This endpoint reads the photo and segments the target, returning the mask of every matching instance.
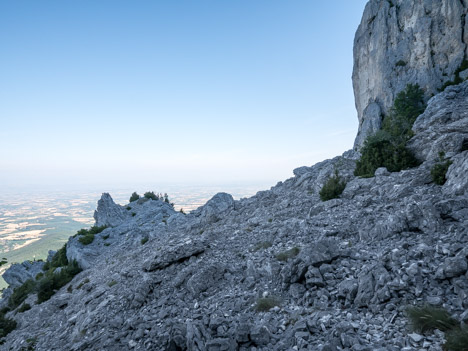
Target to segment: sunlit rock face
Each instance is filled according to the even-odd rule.
[[[444,83],[454,79],[454,74],[467,56],[468,24],[466,20],[468,4],[468,0],[370,0],[366,6],[362,19],[355,36],[353,82],[355,100],[359,121],[359,130],[355,142],[355,148],[362,146],[366,137],[381,128],[382,116],[389,112],[395,97],[408,83],[417,83],[424,89],[427,99],[437,93]],[[466,72],[459,75],[464,78]]]
[[[114,227],[122,223],[128,215],[128,211],[125,210],[122,206],[115,204],[111,196],[107,193],[103,193],[101,198],[98,202],[98,206],[96,211],[94,213],[94,218],[96,222],[96,226],[105,226]]]

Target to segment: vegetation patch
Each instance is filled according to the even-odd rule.
[[[397,95],[395,99],[394,104],[389,115],[384,118],[382,129],[367,138],[361,150],[361,157],[356,164],[354,175],[364,177],[373,177],[376,169],[380,167],[386,167],[389,172],[396,172],[416,166],[420,163],[406,146],[407,142],[413,136],[412,127],[417,117],[424,112],[426,105],[424,101],[424,91],[417,85],[409,84],[406,88]]]
[[[465,326],[465,328],[457,328],[451,331],[446,334],[446,342],[444,345],[444,350],[457,351],[468,351],[468,330]]]
[[[8,304],[9,308],[13,310],[14,309],[21,305],[28,296],[30,293],[34,292],[36,287],[36,283],[33,279],[29,279],[19,287],[15,288],[12,294],[9,299]]]
[[[61,288],[70,282],[73,278],[76,275],[82,271],[77,262],[74,261],[63,267],[61,267],[60,272],[48,271],[42,279],[38,283],[37,290],[38,304],[48,300],[52,296]]]
[[[71,281],[75,275],[82,271],[81,269],[76,261],[69,262],[66,256],[66,243],[53,257],[50,262],[46,262],[43,268],[44,272],[37,275],[35,280],[32,279],[28,280],[22,285],[14,289],[14,290],[8,301],[8,305],[10,309],[14,309],[21,305],[28,296],[32,293],[37,293],[37,302],[41,303],[49,299],[61,288]],[[27,308],[26,303],[19,309]]]
[[[430,306],[425,306],[423,307],[411,307],[407,309],[407,314],[413,330],[417,332],[431,332],[437,329],[445,332],[446,343],[443,346],[443,350],[450,351],[468,351],[468,330],[466,326],[460,327],[460,323],[449,314],[446,310]]]
[[[2,313],[0,313],[0,338],[2,338],[9,334],[9,333],[15,329],[17,325],[16,321],[13,320],[5,317],[6,316]]]
[[[139,200],[141,198],[140,195],[135,192],[133,192],[129,200],[129,202],[133,202]]]
[[[276,257],[279,261],[283,261],[283,262],[287,261],[292,258],[298,255],[300,251],[301,250],[297,247],[294,247],[289,250],[283,252],[276,255]]]
[[[149,239],[148,237],[145,237],[141,239],[141,244],[143,245],[147,243]]]
[[[267,297],[263,298],[259,298],[257,301],[256,307],[255,308],[257,312],[266,312],[275,307],[280,305],[280,301],[277,298],[273,297]]]
[[[168,203],[173,209],[174,207],[174,203],[169,200],[169,197],[167,193],[161,194],[163,193],[154,193],[153,191],[149,191],[144,194],[144,198],[154,200],[159,200]]]
[[[337,198],[341,195],[344,190],[346,186],[346,181],[342,179],[339,175],[337,170],[335,170],[335,175],[331,177],[327,180],[322,188],[319,193],[321,201],[326,201]]]
[[[269,241],[263,241],[256,244],[253,251],[259,251],[261,249],[266,249],[272,247],[272,243]]]
[[[26,311],[31,309],[31,306],[29,304],[25,303],[22,304],[24,305],[22,305],[18,308],[17,312],[22,313]]]
[[[417,332],[429,332],[438,329],[445,332],[457,327],[458,321],[451,317],[451,316],[446,310],[439,308],[428,306],[422,307],[410,307],[406,310],[412,329]]]
[[[401,60],[399,60],[396,64],[397,67],[403,67],[407,65],[407,63],[405,61]]]
[[[463,82],[463,80],[461,76],[460,77],[460,73],[468,69],[468,60],[464,59],[460,65],[454,73],[454,79],[446,82],[439,90],[440,92],[444,91],[447,87],[454,85],[457,85]]]
[[[78,240],[81,244],[86,245],[87,245],[91,244],[94,240],[95,235],[101,233],[105,228],[106,230],[107,226],[94,226],[89,229],[82,229],[77,232],[74,237],[79,236]]]
[[[118,283],[114,280],[113,280],[107,284],[109,285],[107,286],[111,287],[117,284]]]
[[[448,169],[453,162],[450,160],[445,160],[445,155],[443,152],[439,153],[439,162],[438,162],[432,167],[431,172],[432,179],[436,184],[441,185],[445,184],[446,180],[446,174],[448,170]]]

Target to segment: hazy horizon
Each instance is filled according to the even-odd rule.
[[[331,3],[303,1],[291,3],[264,0],[256,2],[243,1],[233,2],[200,1],[160,2],[142,1],[135,4],[119,1],[66,3],[58,1],[0,3],[0,42],[3,48],[0,63],[0,180],[1,188],[38,189],[109,186],[131,187],[140,184],[229,184],[233,183],[273,185],[292,176],[292,169],[335,156],[351,148],[358,126],[351,83],[353,38],[366,1],[340,1]]]

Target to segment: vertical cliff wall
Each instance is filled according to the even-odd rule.
[[[380,129],[382,116],[387,114],[397,93],[409,83],[417,83],[425,90],[427,98],[437,93],[445,82],[453,80],[462,63],[468,56],[468,22],[467,18],[468,0],[370,0],[366,6],[362,20],[355,35],[354,50],[353,85],[359,121],[359,130],[355,142],[355,148],[359,148],[367,136]],[[468,72],[461,74],[466,77]]]

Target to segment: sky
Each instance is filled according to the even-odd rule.
[[[50,0],[0,1],[0,189],[10,188],[64,186],[132,185],[148,182],[170,184],[273,184],[291,177],[294,168],[315,163],[340,154],[352,147],[358,124],[351,81],[353,38],[367,0],[320,1],[316,0],[238,0],[234,1],[206,0],[127,1],[111,0],[54,1]]]

